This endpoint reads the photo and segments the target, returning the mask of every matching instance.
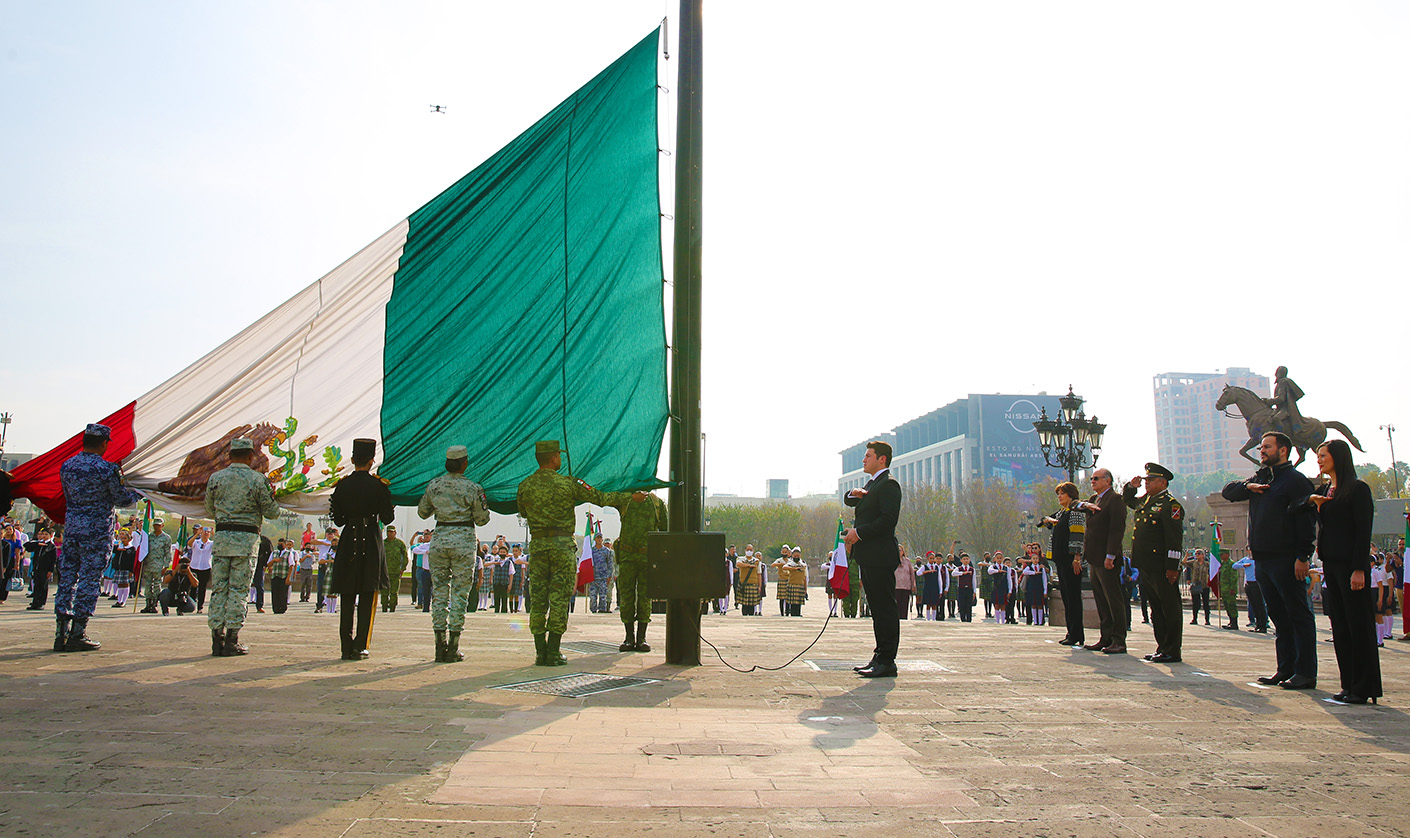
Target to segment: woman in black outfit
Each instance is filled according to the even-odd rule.
[[[1331,623],[1334,647],[1340,672],[1342,689],[1333,700],[1351,704],[1375,703],[1383,692],[1376,641],[1373,593],[1369,586],[1370,568],[1368,551],[1372,536],[1373,503],[1369,487],[1356,477],[1349,446],[1343,440],[1331,440],[1318,447],[1317,456],[1319,470],[1329,479],[1309,498],[1318,510],[1318,552],[1323,564],[1326,583],[1324,606]]]

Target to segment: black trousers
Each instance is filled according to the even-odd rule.
[[[959,614],[962,622],[972,622],[974,601],[974,587],[957,587],[957,594]]]
[[[874,657],[879,664],[894,664],[899,647],[899,616],[895,596],[895,567],[875,567],[863,563],[860,567],[861,580],[870,608],[875,641]]]
[[[287,579],[279,577],[271,577],[270,583],[271,589],[271,597],[273,613],[280,614],[287,612],[288,598],[290,588]]]
[[[898,618],[903,620],[908,619],[909,608],[911,592],[909,589],[895,589],[895,598],[898,610]]]
[[[1201,607],[1203,607],[1205,623],[1208,623],[1210,616],[1210,591],[1209,587],[1197,588],[1192,587],[1190,590],[1192,605],[1192,624],[1197,620]]]
[[[49,576],[52,571],[52,565],[46,567],[32,568],[32,574],[33,596],[31,604],[37,610],[41,609],[47,604],[49,585]]]
[[[344,594],[343,607],[340,612],[340,632],[343,654],[346,656],[360,652],[367,648],[372,620],[373,608],[377,598],[376,591]],[[354,615],[356,619],[356,633],[354,634]]]
[[[1080,643],[1085,641],[1085,631],[1083,623],[1083,603],[1081,587],[1082,576],[1072,569],[1072,556],[1057,558],[1058,583],[1060,596],[1064,608],[1067,639],[1074,640]]]
[[[1157,652],[1177,657],[1182,655],[1183,621],[1183,601],[1177,584],[1168,580],[1164,562],[1143,563],[1139,567],[1142,596],[1149,606],[1150,618],[1157,646]]]
[[[1373,594],[1368,577],[1366,587],[1359,591],[1350,589],[1351,569],[1341,562],[1324,562],[1326,585],[1323,595],[1324,608],[1330,620],[1334,647],[1340,673],[1340,683],[1343,691],[1365,698],[1380,697],[1383,693],[1375,624],[1375,610]]]
[[[1097,618],[1101,623],[1101,634],[1098,638],[1098,642],[1113,643],[1118,646],[1127,646],[1127,628],[1131,611],[1131,598],[1121,581],[1121,561],[1116,561],[1111,570],[1107,570],[1107,556],[1088,556],[1086,565],[1091,567],[1091,593],[1097,606]]]
[[[1265,632],[1268,627],[1268,616],[1260,582],[1245,582],[1244,591],[1247,599],[1250,616],[1251,627]]]
[[[255,602],[257,609],[262,610],[264,605],[265,592],[264,585],[264,577],[263,568],[257,567],[252,578],[252,586],[255,591]]]
[[[203,609],[208,588],[210,583],[212,572],[210,569],[200,570],[192,569],[192,573],[197,578],[198,584],[195,594],[198,609]]]

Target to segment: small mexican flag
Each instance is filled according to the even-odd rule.
[[[577,573],[576,585],[577,589],[583,589],[594,580],[593,557],[593,523],[591,514],[589,513],[583,539]]]
[[[1211,532],[1211,542],[1209,550],[1209,562],[1210,586],[1216,596],[1220,595],[1219,589],[1218,576],[1221,565],[1220,555],[1222,530],[1220,523],[1216,520],[1212,523]]]
[[[850,596],[850,584],[848,560],[843,536],[844,530],[842,519],[839,517],[834,549],[832,555],[829,583],[836,597],[843,598]]]

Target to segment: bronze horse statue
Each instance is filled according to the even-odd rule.
[[[1215,405],[1218,410],[1226,410],[1231,405],[1237,407],[1241,416],[1245,420],[1249,439],[1238,453],[1257,465],[1259,461],[1247,453],[1259,444],[1263,434],[1273,431],[1280,431],[1289,435],[1298,454],[1296,464],[1300,465],[1303,461],[1307,450],[1314,449],[1325,441],[1328,428],[1340,432],[1357,451],[1365,451],[1350,429],[1340,422],[1328,420],[1324,422],[1304,415],[1302,424],[1290,433],[1264,400],[1254,392],[1246,388],[1226,385]]]

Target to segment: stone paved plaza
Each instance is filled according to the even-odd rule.
[[[100,606],[90,628],[103,650],[82,654],[52,654],[52,618],[23,610],[26,599],[13,596],[0,610],[0,836],[634,836],[829,836],[841,833],[901,836],[1410,836],[1410,643],[1391,642],[1382,654],[1388,698],[1379,708],[1329,705],[1338,683],[1330,643],[1322,643],[1320,691],[1292,692],[1250,685],[1256,675],[1272,673],[1272,638],[1186,624],[1185,664],[1161,667],[1138,659],[1154,647],[1138,614],[1128,657],[1062,648],[1058,629],[973,623],[903,623],[901,678],[865,682],[844,668],[870,654],[870,622],[834,619],[812,651],[783,671],[739,674],[721,665],[707,646],[700,668],[667,667],[660,653],[620,654],[621,624],[613,615],[575,614],[567,636],[569,667],[535,669],[524,615],[469,614],[461,664],[433,664],[429,615],[407,610],[377,615],[370,661],[339,661],[335,617],[296,603],[287,615],[252,614],[242,636],[253,652],[244,658],[211,658],[204,616],[160,617]],[[707,615],[703,631],[735,665],[781,664],[809,643],[822,625],[826,601],[815,591],[802,619]],[[576,698],[525,692],[538,679],[575,673],[642,678],[649,682]],[[659,617],[649,638],[663,646]]]

